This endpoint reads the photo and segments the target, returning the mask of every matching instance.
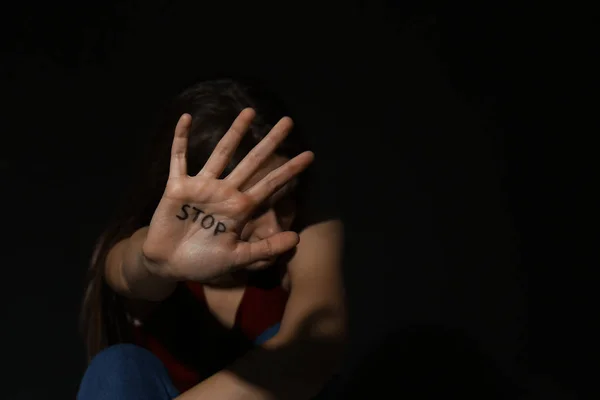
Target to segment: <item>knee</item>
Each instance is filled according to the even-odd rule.
[[[95,356],[89,364],[88,369],[101,369],[110,374],[119,373],[123,371],[130,371],[132,367],[136,369],[140,366],[148,367],[161,365],[161,362],[149,351],[141,347],[131,344],[118,344],[109,347],[103,350]]]
[[[146,349],[130,344],[118,344],[107,348],[96,355],[90,363],[81,381],[78,399],[95,398],[105,398],[98,395],[104,393],[106,398],[114,397],[116,393],[120,394],[140,391],[145,387],[155,385],[162,385],[163,376],[167,375],[165,367],[158,358]],[[95,397],[88,397],[93,393]]]

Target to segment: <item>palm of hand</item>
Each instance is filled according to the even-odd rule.
[[[303,153],[272,172],[248,190],[240,191],[239,187],[254,173],[262,161],[271,154],[287,133],[287,129],[276,129],[281,122],[249,154],[226,179],[218,179],[252,118],[253,112],[244,110],[220,142],[202,170],[195,176],[187,176],[185,156],[190,119],[184,115],[178,123],[173,144],[171,169],[165,192],[152,218],[143,251],[145,256],[158,274],[178,279],[202,281],[210,279],[258,260],[274,256],[288,250],[297,244],[297,235],[292,232],[283,232],[255,243],[247,243],[240,240],[241,231],[252,212],[266,198],[309,165],[314,157],[310,152]]]
[[[197,259],[202,259],[211,265],[211,271],[198,271],[213,273],[223,273],[236,264],[236,260],[229,256],[234,250],[240,239],[241,229],[252,203],[248,196],[234,188],[223,185],[221,181],[193,177],[168,183],[165,193],[154,215],[147,238],[147,248],[154,249],[147,252],[147,257],[151,259],[163,259],[170,267],[178,269],[169,273],[178,275],[183,271],[193,270]],[[203,280],[200,272],[199,276],[189,276],[197,280]]]

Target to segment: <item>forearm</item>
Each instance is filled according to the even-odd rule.
[[[106,264],[106,279],[109,285],[118,293],[128,298],[152,301],[161,301],[170,296],[176,286],[176,282],[167,280],[151,273],[147,265],[147,261],[144,256],[142,251],[142,247],[145,240],[148,228],[146,227],[138,230],[131,237],[120,242],[112,248],[108,256]]]
[[[254,349],[225,369],[215,374],[179,396],[175,400],[204,400],[217,399],[240,400],[306,400],[314,398],[337,370],[340,352],[339,338],[300,338],[289,340],[276,336],[258,348]]]

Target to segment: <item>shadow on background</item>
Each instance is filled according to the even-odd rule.
[[[384,396],[388,394],[389,398],[423,399],[460,398],[459,396],[477,396],[469,398],[494,399],[502,399],[517,398],[521,390],[516,383],[505,377],[489,358],[481,352],[476,343],[458,330],[450,330],[442,326],[422,325],[396,331],[387,335],[377,348],[364,359],[359,367],[351,374],[348,382],[339,398],[364,398],[372,396]]]
[[[504,375],[496,366],[490,357],[485,356],[475,342],[458,330],[451,330],[437,325],[420,325],[392,332],[361,361],[359,366],[347,376],[344,385],[334,376],[315,399],[319,400],[363,398],[393,398],[422,399],[459,398],[463,396],[484,399],[518,399],[526,394],[521,384]],[[260,349],[251,353],[267,366],[290,368],[294,375],[309,378],[311,374],[321,374],[334,366],[336,358],[340,353],[340,345],[325,340],[315,339],[296,340],[293,345],[276,350]],[[293,400],[285,389],[285,381],[273,381],[269,367],[257,368],[252,364],[239,363],[228,369],[246,381],[268,390],[278,398]],[[310,363],[315,367],[308,370],[300,366],[302,358],[313,354],[320,354],[320,363]],[[327,317],[326,313],[317,313],[307,319],[301,337],[309,337],[307,330],[314,319]],[[318,392],[317,388],[303,389]]]
[[[559,386],[575,388],[596,377],[579,366],[596,364],[581,335],[590,332],[593,319],[583,306],[596,291],[596,284],[582,268],[598,255],[593,237],[576,235],[591,219],[584,211],[596,209],[591,196],[578,196],[582,188],[594,186],[588,176],[596,147],[587,144],[589,128],[582,117],[595,115],[592,103],[563,89],[590,86],[577,55],[586,46],[583,35],[571,41],[562,34],[547,39],[541,15],[531,19],[504,3],[449,2],[439,7],[423,1],[414,38],[406,21],[417,12],[402,1],[404,10],[378,9],[373,2],[346,2],[334,12],[304,8],[304,14],[274,20],[269,12],[213,11],[203,2],[159,2],[105,1],[77,6],[66,2],[15,3],[3,27],[12,49],[0,64],[6,109],[0,122],[4,138],[0,169],[8,196],[3,197],[9,243],[2,259],[6,265],[2,295],[4,362],[11,367],[2,377],[3,395],[10,399],[67,398],[73,394],[84,367],[83,349],[76,328],[84,273],[94,241],[124,185],[122,175],[143,137],[159,102],[198,77],[210,72],[228,73],[238,69],[269,78],[296,102],[298,119],[311,127],[334,171],[338,166],[334,155],[344,161],[335,176],[349,201],[349,258],[355,262],[345,270],[355,333],[349,353],[370,353],[370,336],[381,336],[390,318],[404,320],[430,313],[453,326],[465,325],[469,335],[434,325],[394,331],[345,379],[350,395],[435,393],[440,388],[495,397],[497,387],[508,381],[483,354],[513,361],[526,323],[517,320],[527,289],[521,283],[525,268],[538,266],[545,286],[535,314],[543,323],[534,336],[538,351],[529,368],[538,374],[531,386],[533,398],[553,399]],[[546,17],[548,25],[565,28],[563,8],[558,19]],[[396,268],[401,240],[408,268]],[[384,221],[394,234],[381,235],[373,221]],[[470,337],[489,343],[483,353]],[[512,254],[513,241],[519,241],[519,261]],[[480,128],[480,119],[488,119],[493,129]],[[576,67],[567,71],[557,57]],[[498,158],[500,167],[490,167],[488,161]],[[246,378],[261,380],[250,370]],[[389,311],[393,302],[402,312]],[[241,37],[253,45],[240,46]],[[366,207],[377,197],[377,207]]]

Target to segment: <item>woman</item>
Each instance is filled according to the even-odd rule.
[[[228,80],[203,82],[188,89],[176,99],[147,162],[140,165],[146,179],[138,179],[115,220],[99,240],[91,264],[91,275],[84,301],[82,321],[90,362],[77,394],[80,400],[97,399],[307,399],[316,395],[335,370],[345,332],[345,309],[341,276],[342,226],[340,220],[324,218],[306,196],[312,182],[299,176],[313,161],[313,153],[303,150],[299,135],[288,135],[293,124],[270,98],[255,87]]]

